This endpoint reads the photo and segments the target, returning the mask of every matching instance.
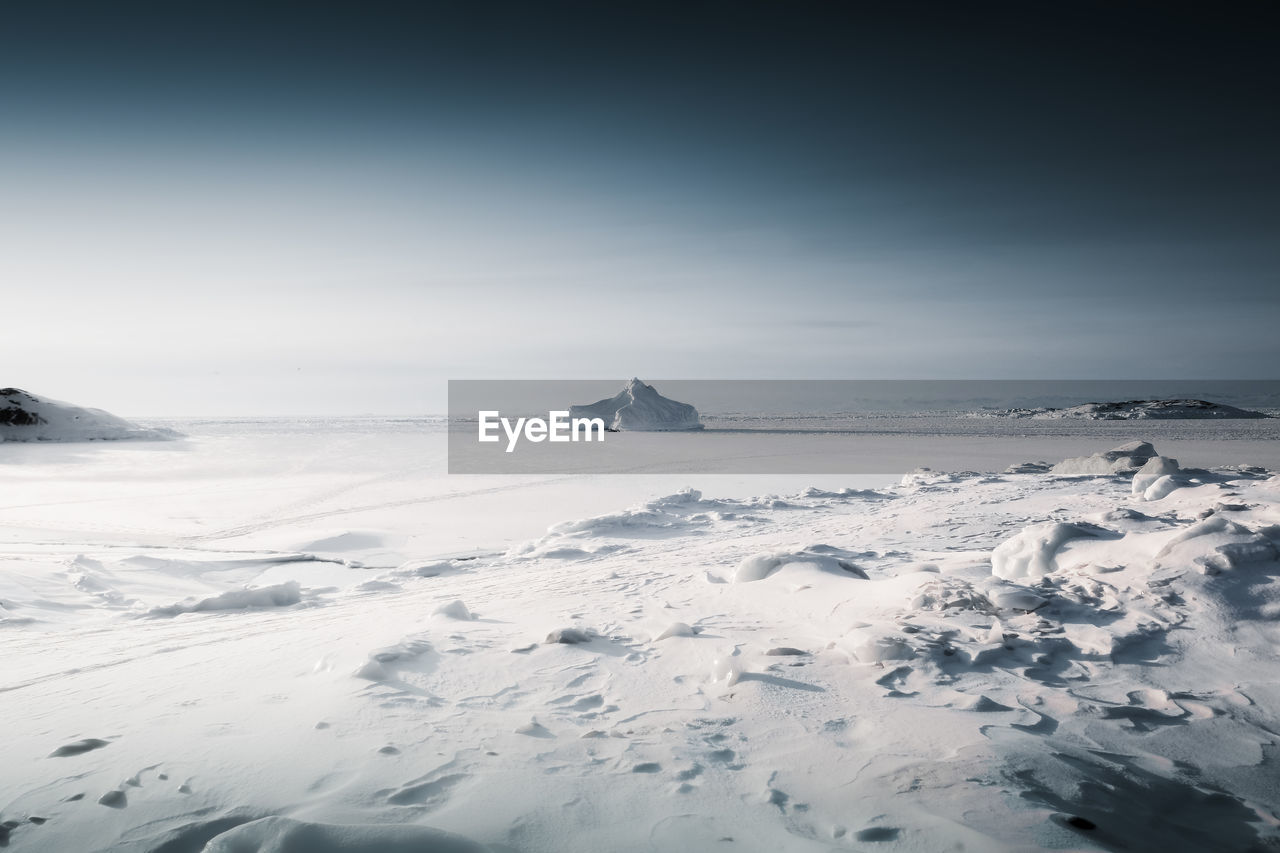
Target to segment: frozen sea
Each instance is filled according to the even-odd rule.
[[[186,434],[176,441],[0,445],[0,720],[0,826],[9,848],[36,851],[685,851],[1270,849],[1280,824],[1276,753],[1280,580],[1280,420],[1089,422],[965,419],[955,412],[749,417],[706,413],[703,433],[623,436],[642,459],[626,473],[448,475],[446,418],[137,419]],[[1066,478],[1001,471],[1015,463],[1089,455],[1140,438],[1181,462],[1168,494],[1146,501],[1127,474]],[[766,473],[743,473],[742,461],[768,456]],[[672,441],[687,461],[672,471]]]

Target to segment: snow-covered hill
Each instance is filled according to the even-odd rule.
[[[973,413],[970,417],[993,417],[1047,419],[1135,420],[1148,419],[1243,419],[1266,418],[1267,414],[1242,409],[1228,405],[1193,399],[1170,399],[1166,400],[1139,400],[1085,404],[1063,408],[1042,407],[1038,408],[1019,408]]]
[[[587,405],[575,405],[570,407],[570,417],[602,418],[609,429],[632,431],[672,431],[695,430],[703,428],[697,410],[691,405],[663,397],[651,386],[634,377],[618,395]]]
[[[177,437],[177,433],[167,429],[142,427],[99,409],[89,409],[37,396],[16,388],[2,388],[0,392],[0,441],[36,441],[69,442],[101,440],[157,440]]]

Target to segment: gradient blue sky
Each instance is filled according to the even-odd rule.
[[[1,383],[126,414],[406,413],[441,410],[446,378],[1276,378],[1280,309],[1280,65],[1276,21],[1256,7],[1157,4],[699,3],[234,5],[46,4],[8,11],[0,36],[0,274],[8,323],[0,342]]]

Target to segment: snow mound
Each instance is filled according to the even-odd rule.
[[[1131,492],[1136,495],[1142,495],[1156,482],[1167,475],[1173,475],[1179,472],[1178,460],[1169,457],[1155,456],[1150,458],[1134,476],[1132,483]]]
[[[385,681],[394,678],[398,670],[415,665],[418,660],[434,651],[431,644],[424,635],[407,636],[397,644],[370,652],[367,661],[354,672],[355,677],[372,681]]]
[[[466,621],[476,618],[462,600],[455,600],[447,604],[441,606],[435,610],[435,613],[453,619]]]
[[[1069,541],[1084,538],[1119,538],[1115,532],[1087,523],[1071,523],[1051,522],[1031,526],[997,546],[993,551],[991,557],[993,575],[1008,580],[1030,579],[1035,581],[1057,571],[1056,555],[1059,549]]]
[[[551,631],[544,640],[544,644],[552,645],[556,644],[575,645],[589,643],[597,636],[594,631],[572,627],[567,627]]]
[[[1156,565],[1172,567],[1195,566],[1204,574],[1215,574],[1236,569],[1248,564],[1274,561],[1280,558],[1280,552],[1271,540],[1245,526],[1218,515],[1213,515],[1188,527],[1168,540],[1155,557]]]
[[[1084,476],[1104,476],[1120,473],[1132,473],[1142,467],[1150,459],[1158,455],[1153,445],[1145,441],[1134,441],[1123,444],[1108,451],[1085,457],[1076,457],[1067,459],[1054,465],[1050,470],[1050,475],[1063,477]]]
[[[836,491],[822,489],[815,487],[809,487],[799,493],[798,497],[804,499],[814,499],[826,501],[864,500],[872,501],[877,500],[889,500],[895,496],[872,489],[857,489],[846,487]]]
[[[443,561],[424,562],[420,560],[411,560],[403,563],[389,573],[396,576],[437,577],[445,574],[458,572],[464,569],[468,561],[453,559],[441,560]]]
[[[985,593],[975,588],[972,583],[963,579],[941,578],[923,583],[916,591],[909,604],[910,609],[935,612],[956,611],[975,611],[981,613],[993,613],[997,607]]]
[[[420,825],[342,825],[308,822],[273,816],[240,825],[211,839],[204,848],[204,853],[313,853],[433,853],[485,853],[487,848],[459,835]]]
[[[1063,408],[1017,408],[971,414],[970,417],[994,417],[1038,419],[1130,420],[1161,419],[1248,419],[1267,418],[1266,414],[1202,400],[1190,399],[1169,399],[1165,400],[1138,400],[1084,404]]]
[[[915,651],[905,639],[898,636],[881,634],[873,631],[859,630],[851,635],[848,645],[849,650],[860,663],[882,663],[888,661],[912,660],[916,655]]]
[[[994,591],[990,594],[990,599],[995,606],[1002,610],[1020,610],[1030,612],[1038,609],[1047,603],[1047,599],[1032,590],[1022,587],[1010,585]]]
[[[716,658],[712,663],[710,675],[710,682],[715,683],[723,682],[725,686],[732,687],[740,681],[744,673],[739,655],[739,651],[736,647],[731,653]]]
[[[1049,463],[1042,461],[1028,461],[1011,465],[1005,469],[1004,473],[1009,474],[1039,474],[1048,472],[1052,467]]]
[[[601,418],[609,429],[633,431],[675,431],[698,430],[703,428],[697,410],[691,405],[663,397],[651,386],[634,377],[618,395],[587,405],[574,405],[570,407],[570,418]]]
[[[300,585],[295,580],[279,584],[257,588],[246,588],[228,591],[215,596],[199,600],[188,600],[171,605],[152,608],[148,613],[153,616],[175,616],[186,613],[240,610],[266,608],[286,607],[300,603],[302,596]]]
[[[848,578],[868,579],[868,574],[851,561],[853,554],[830,546],[814,546],[803,550],[765,553],[747,557],[738,566],[733,577],[734,582],[739,583],[760,581],[772,575],[785,567],[795,567],[813,570]]]
[[[1184,481],[1176,475],[1165,475],[1160,477],[1143,492],[1143,500],[1151,502],[1161,500],[1184,485]]]
[[[695,637],[699,630],[684,622],[674,622],[659,634],[655,637],[655,641],[659,641],[670,638],[677,637]]]
[[[687,488],[679,492],[656,498],[623,511],[558,523],[548,528],[547,534],[539,539],[513,546],[506,554],[507,559],[526,559],[545,558],[581,560],[606,555],[625,547],[618,543],[602,543],[596,540],[620,540],[660,539],[704,534],[719,526],[743,526],[760,522],[759,518],[741,510],[782,509],[793,508],[788,502],[769,496],[742,501],[705,499],[699,490]]]
[[[102,410],[85,408],[36,396],[17,388],[2,388],[0,392],[0,441],[36,441],[69,442],[101,440],[167,440],[180,437],[179,433],[169,429],[141,427]]]
[[[630,509],[598,516],[559,523],[549,527],[548,534],[566,536],[575,534],[605,536],[658,535],[683,532],[687,527],[707,525],[711,519],[704,511],[718,508],[719,504],[709,501],[704,507],[701,491],[686,489],[677,493],[657,498]]]

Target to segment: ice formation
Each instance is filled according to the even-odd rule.
[[[39,397],[17,388],[2,388],[0,392],[0,441],[49,441],[64,442],[132,439],[155,440],[179,437],[173,430],[141,427],[102,410],[83,408],[66,403]]]
[[[1159,456],[1150,457],[1139,471],[1135,473],[1131,489],[1132,494],[1143,494],[1151,486],[1166,475],[1173,475],[1179,472],[1178,460],[1169,457]]]
[[[1119,473],[1132,473],[1141,468],[1153,457],[1157,456],[1155,449],[1151,443],[1144,441],[1134,441],[1123,444],[1108,451],[1085,457],[1076,457],[1067,459],[1052,466],[1050,473],[1056,476],[1102,476]]]
[[[691,405],[665,398],[655,388],[634,377],[618,395],[587,405],[576,405],[569,407],[570,418],[602,418],[609,429],[632,431],[673,431],[696,430],[703,428],[697,410]]]
[[[1055,558],[1060,548],[1072,539],[1105,537],[1111,532],[1089,524],[1078,524],[1055,522],[1049,522],[1029,527],[996,547],[991,554],[992,572],[995,576],[1008,580],[1021,579],[1038,580],[1056,571],[1058,567]]]

